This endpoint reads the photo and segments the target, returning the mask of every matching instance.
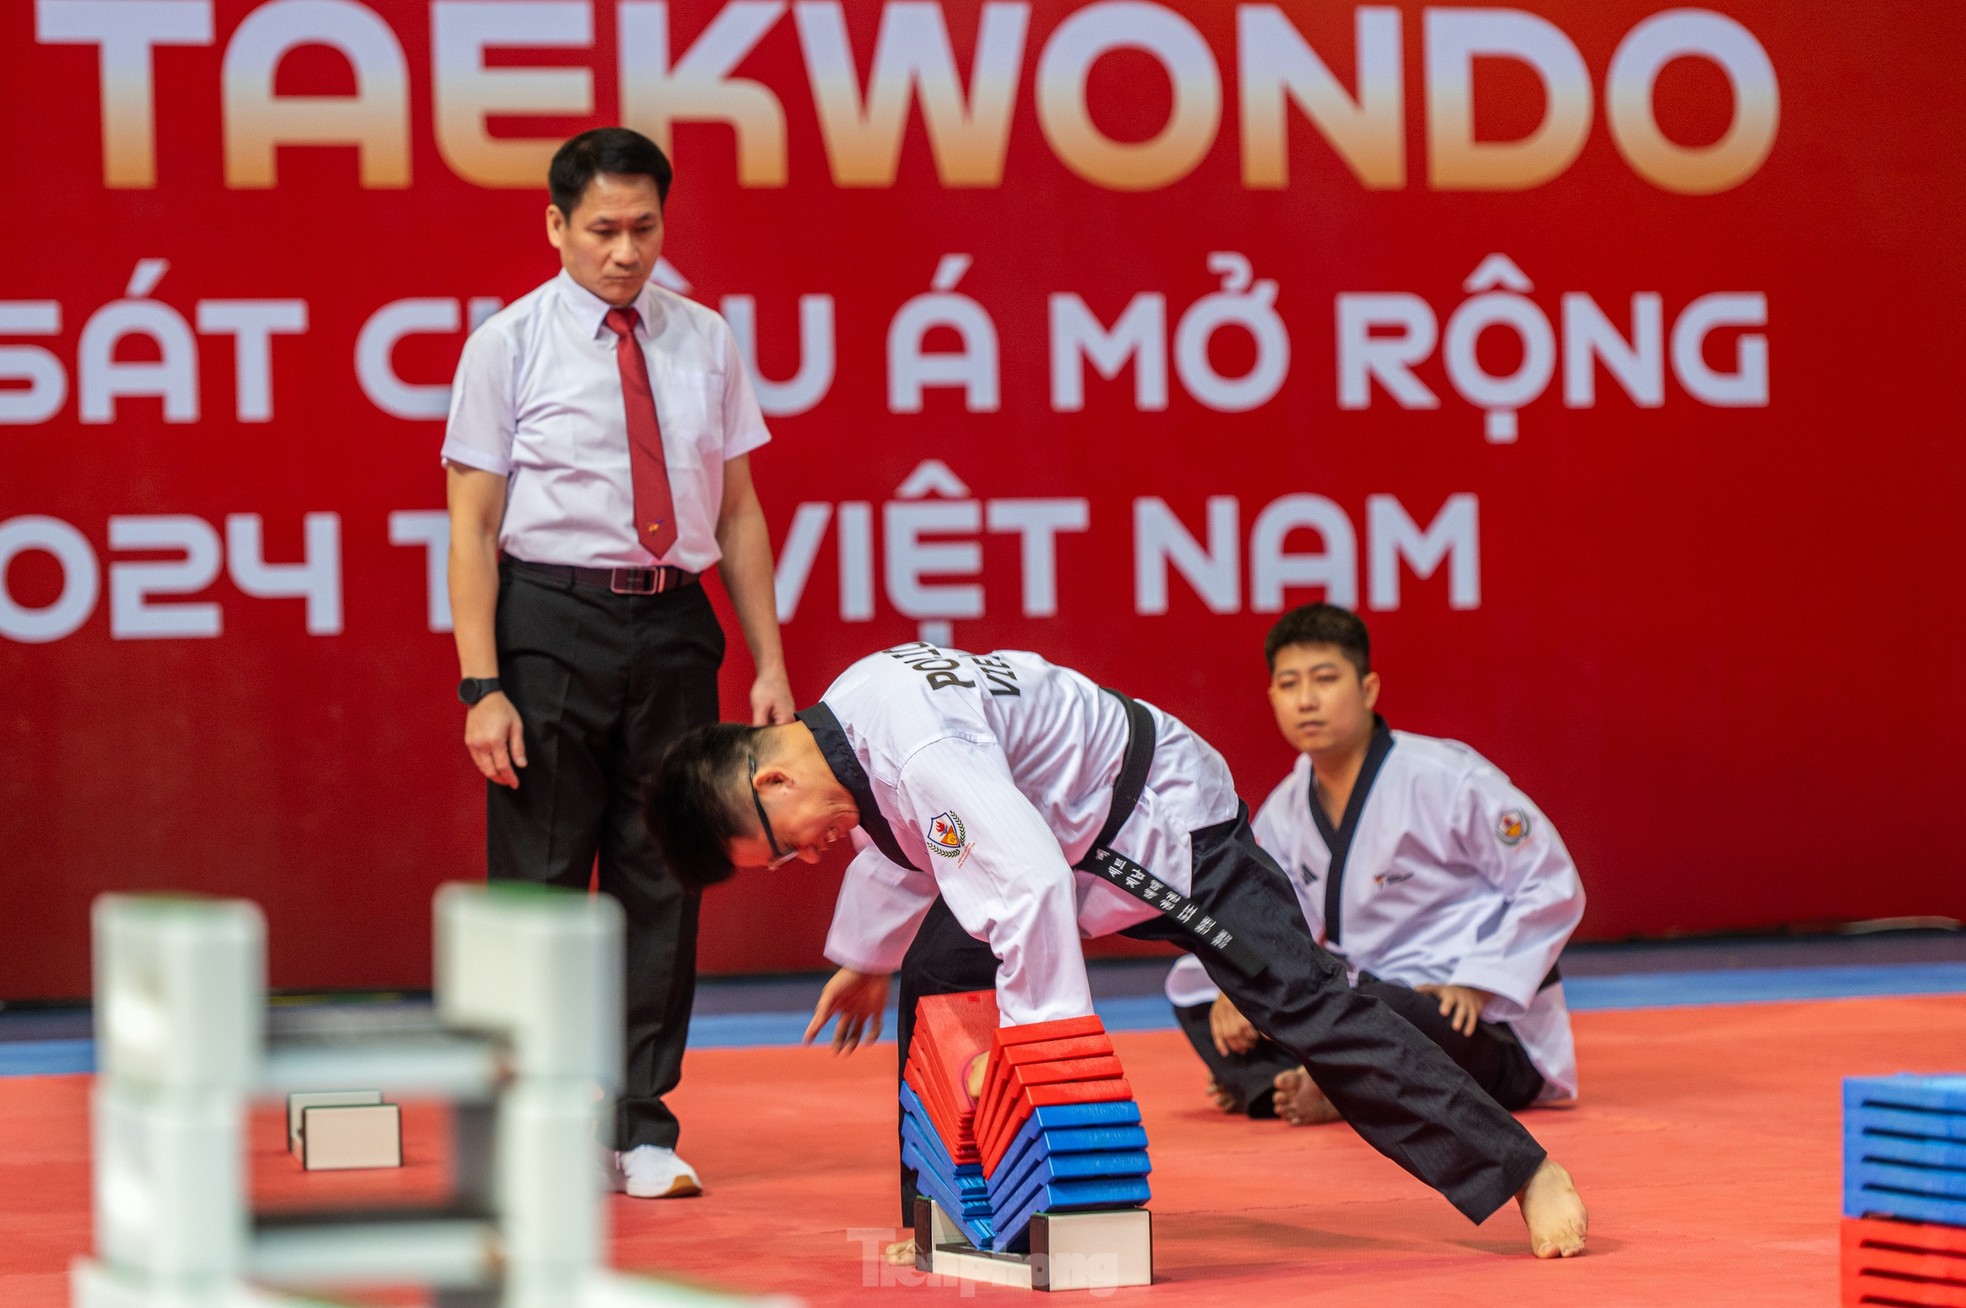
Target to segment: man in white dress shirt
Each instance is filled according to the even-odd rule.
[[[1369,634],[1361,618],[1342,607],[1314,603],[1284,614],[1266,638],[1271,704],[1281,733],[1301,754],[1259,811],[1253,825],[1257,839],[1285,870],[1308,926],[1324,949],[1342,959],[1359,989],[1382,1000],[1444,1050],[1502,1106],[1511,1109],[1574,1101],[1578,1085],[1574,1047],[1557,959],[1584,910],[1584,890],[1564,843],[1543,813],[1493,765],[1463,743],[1390,730],[1375,711],[1381,680],[1371,668]],[[1291,1054],[1266,1038],[1185,958],[1169,977],[1167,991],[1183,1027],[1212,1072],[1210,1092],[1225,1110],[1279,1115],[1297,1125],[1337,1120],[1341,1114]]]
[[[859,846],[841,890],[826,953],[841,969],[824,989],[811,1030],[837,1014],[836,1048],[849,1049],[877,1033],[891,970],[916,956],[910,945],[937,904],[994,955],[998,1012],[1006,1026],[1072,1017],[1093,1011],[1079,938],[1121,931],[1190,949],[1240,1009],[1310,1068],[1364,1138],[1478,1222],[1516,1196],[1541,1258],[1582,1252],[1585,1212],[1566,1172],[1458,1067],[1388,1007],[1348,986],[1343,966],[1315,945],[1273,862],[1257,846],[1221,756],[1174,717],[1022,651],[977,655],[916,642],[860,659],[792,724],[760,728],[726,724],[693,730],[666,753],[649,804],[649,822],[678,876],[707,885],[745,867],[813,860],[843,840]]]
[[[493,316],[468,338],[457,372],[444,447],[451,521],[449,577],[469,754],[487,779],[488,876],[586,889],[592,877],[626,909],[625,1078],[614,1127],[618,1185],[638,1198],[697,1194],[701,1181],[675,1151],[680,1127],[662,1097],[678,1083],[694,986],[699,894],[666,870],[641,816],[639,785],[666,745],[691,727],[716,720],[724,634],[697,577],[718,566],[757,671],[749,699],[754,722],[789,722],[792,708],[775,613],[770,546],[747,460],[769,437],[728,327],[716,313],[650,283],[661,249],[671,164],[650,140],[624,128],[601,128],[570,139],[549,166],[548,240],[561,254],[562,273]]]

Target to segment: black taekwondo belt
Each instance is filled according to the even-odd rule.
[[[1265,970],[1265,961],[1226,925],[1202,911],[1200,906],[1153,875],[1148,869],[1112,849],[1112,843],[1142,797],[1154,757],[1156,728],[1150,711],[1121,692],[1102,688],[1122,703],[1127,717],[1128,737],[1122,764],[1114,785],[1108,818],[1077,869],[1100,877],[1151,906],[1192,935],[1198,948],[1223,960],[1247,977],[1255,977]]]

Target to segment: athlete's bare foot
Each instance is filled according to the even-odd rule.
[[[1317,1086],[1306,1070],[1301,1067],[1280,1073],[1274,1079],[1273,1100],[1278,1116],[1294,1127],[1342,1121],[1342,1115]]]
[[[989,1053],[985,1051],[976,1055],[967,1068],[965,1079],[965,1086],[973,1106],[980,1100],[988,1065]]]
[[[914,1266],[916,1259],[916,1243],[913,1237],[890,1244],[885,1247],[883,1253],[884,1262],[890,1266]]]
[[[1207,1083],[1205,1093],[1220,1110],[1226,1113],[1234,1113],[1237,1107],[1235,1097],[1221,1085],[1217,1079],[1211,1076]]]
[[[1516,1197],[1529,1232],[1532,1251],[1538,1259],[1576,1256],[1584,1252],[1587,1233],[1586,1210],[1568,1172],[1553,1160],[1547,1158]]]

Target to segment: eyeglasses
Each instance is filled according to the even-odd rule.
[[[761,794],[755,785],[758,764],[754,754],[748,756],[749,778],[750,788],[759,821],[772,855],[765,866],[767,870],[776,870],[797,857],[798,851],[781,849],[763,805]]]

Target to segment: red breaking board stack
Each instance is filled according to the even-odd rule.
[[[1841,1253],[1843,1304],[1902,1308],[1966,1308],[1966,1076],[1901,1076],[1846,1079],[1844,1086],[1844,1217]]]
[[[988,991],[926,997],[920,1001],[902,1089],[904,1161],[917,1170],[919,1188],[965,1229],[975,1246],[1001,1251],[1019,1249],[1035,1213],[1136,1206],[1150,1198],[1145,1133],[1128,1083],[1099,1018],[1092,1016],[998,1028],[994,995]],[[971,1070],[982,1060],[979,1092],[971,1092]]]
[[[915,1025],[903,1078],[922,1103],[939,1138],[957,1165],[974,1165],[980,1160],[973,1131],[976,1106],[964,1083],[966,1070],[976,1057],[988,1051],[998,1020],[994,992],[979,991],[923,998],[918,1004]]]

